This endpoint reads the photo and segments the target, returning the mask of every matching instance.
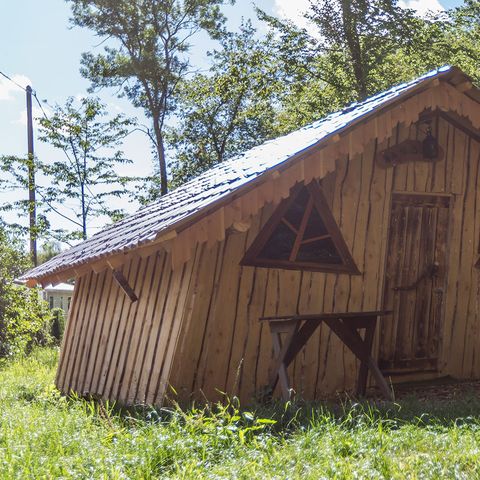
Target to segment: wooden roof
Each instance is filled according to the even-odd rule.
[[[356,125],[415,94],[423,89],[435,79],[440,79],[456,86],[470,81],[462,72],[454,67],[443,67],[426,74],[410,82],[399,85],[359,103],[355,103],[340,111],[289,134],[267,142],[213,168],[169,193],[156,202],[144,207],[79,244],[26,273],[21,279],[42,282],[58,274],[105,258],[134,250],[142,246],[160,242],[168,237],[169,232],[180,231],[227,202],[260,183],[275,170],[281,170],[294,159],[316,148],[321,144],[352,129]],[[478,102],[480,93],[475,89],[469,89],[466,95]]]

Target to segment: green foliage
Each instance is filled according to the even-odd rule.
[[[50,240],[43,243],[40,248],[38,254],[38,264],[41,264],[58,255],[62,251],[60,242],[54,240]]]
[[[480,60],[480,7],[478,2],[468,1],[461,7],[424,18],[416,17],[411,10],[401,9],[396,1],[377,1],[351,0],[344,2],[337,0],[323,0],[319,2],[311,2],[311,9],[304,15],[311,23],[314,34],[298,27],[289,22],[283,22],[260,11],[260,16],[275,34],[276,41],[272,46],[277,55],[285,86],[278,122],[280,133],[285,133],[318,119],[350,103],[389,88],[393,85],[410,80],[434,68],[448,64],[458,66],[478,82],[480,78],[478,68]]]
[[[62,340],[65,328],[66,319],[64,310],[60,308],[55,308],[51,310],[51,317],[52,317],[50,329],[50,334],[57,344]]]
[[[15,278],[28,268],[29,264],[28,256],[22,250],[19,241],[9,236],[4,229],[0,227],[0,358],[10,357],[28,352],[33,344],[47,344],[50,339],[48,332],[48,326],[51,318],[46,303],[41,300],[37,289],[30,289],[14,283]]]
[[[311,22],[318,32],[316,39],[311,39],[315,53],[331,58],[330,66],[336,74],[340,69],[344,74],[348,83],[352,88],[356,99],[365,99],[372,91],[376,91],[380,88],[376,83],[376,72],[379,65],[383,65],[389,57],[399,49],[409,44],[413,33],[422,21],[415,16],[413,10],[402,8],[397,0],[321,0],[310,3],[310,10],[305,15]]]
[[[174,150],[176,159],[173,171],[173,185],[175,186],[218,163],[271,137],[275,130],[274,125],[276,114],[274,105],[275,95],[282,87],[278,82],[276,64],[269,49],[270,38],[259,40],[256,31],[249,22],[243,22],[238,33],[225,33],[220,40],[220,48],[211,52],[212,66],[207,74],[198,74],[182,82],[179,94],[177,124],[169,130],[168,140],[170,147]]]
[[[53,386],[58,352],[52,349],[36,349],[31,356],[4,365],[0,370],[0,478],[119,478],[140,479],[167,478],[235,478],[250,479],[281,478],[301,479],[412,478],[432,479],[455,478],[478,478],[480,474],[480,403],[477,394],[467,391],[449,400],[407,398],[396,404],[377,404],[359,403],[273,406],[246,411],[239,409],[235,403],[183,410],[175,407],[156,410],[120,411],[111,404],[64,397]]]
[[[249,24],[244,24],[238,34],[223,34],[220,48],[212,53],[213,64],[208,74],[200,74],[182,82],[178,123],[170,132],[168,138],[176,159],[173,184],[182,183],[213,165],[270,138],[287,133],[354,102],[420,75],[431,69],[447,64],[457,65],[479,83],[480,46],[480,2],[468,0],[460,7],[424,18],[417,17],[412,10],[401,8],[397,0],[347,0],[310,1],[310,8],[305,14],[312,28],[307,30],[257,10],[259,18],[266,25],[267,33],[261,39]]]
[[[0,189],[4,192],[13,192],[24,191],[26,195],[12,195],[13,201],[4,201],[0,206],[0,212],[9,212],[14,211],[18,213],[19,219],[28,218],[30,207],[30,203],[28,199],[29,181],[29,167],[34,166],[34,171],[38,172],[37,158],[33,161],[27,157],[20,157],[12,155],[0,155]],[[52,233],[50,224],[47,218],[45,207],[47,206],[43,200],[43,189],[37,185],[36,188],[37,197],[36,201],[37,217],[36,225],[32,232],[36,238],[46,238]],[[24,236],[30,233],[30,228],[21,223],[14,222],[8,225],[10,231],[15,231],[16,234]]]
[[[76,229],[67,238],[79,238],[86,239],[89,219],[102,215],[106,215],[115,220],[123,213],[112,206],[112,198],[126,195],[127,187],[132,178],[117,174],[117,167],[130,162],[118,148],[122,140],[129,134],[133,121],[119,114],[108,119],[105,107],[98,98],[85,98],[79,99],[79,105],[76,105],[73,98],[68,99],[65,106],[56,106],[51,118],[41,118],[40,140],[46,142],[63,151],[68,156],[61,155],[60,159],[50,163],[37,163],[37,167],[49,179],[49,185],[42,189],[43,202],[47,204],[46,211],[59,214],[71,222]],[[67,216],[62,213],[62,207],[67,203],[72,212]]]
[[[147,0],[68,0],[72,7],[72,21],[74,25],[90,29],[108,42],[103,53],[97,54],[89,52],[82,55],[82,74],[91,81],[92,89],[106,87],[114,87],[131,101],[134,106],[143,108],[146,114],[152,121],[152,131],[147,131],[156,149],[162,194],[167,192],[167,175],[164,142],[164,121],[175,108],[178,82],[188,73],[189,65],[188,51],[190,47],[189,41],[197,32],[204,31],[215,39],[222,30],[225,19],[220,10],[224,0],[173,0],[169,1]]]

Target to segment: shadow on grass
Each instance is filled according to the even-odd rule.
[[[257,404],[244,409],[235,398],[225,398],[223,402],[213,404],[191,405],[181,407],[173,402],[168,407],[154,408],[142,405],[127,408],[107,403],[106,410],[103,403],[92,400],[93,412],[99,412],[102,418],[114,416],[127,426],[158,423],[166,425],[172,422],[185,426],[203,429],[206,424],[228,429],[233,432],[242,430],[247,431],[250,436],[260,432],[265,432],[283,437],[323,425],[334,425],[346,430],[381,426],[386,430],[394,430],[408,425],[419,428],[452,428],[464,426],[480,429],[480,398],[475,388],[464,388],[461,392],[446,398],[431,395],[405,394],[396,402],[389,402],[377,399],[354,399],[347,396],[339,397],[334,401],[316,402],[307,402],[299,400],[290,402],[273,401],[267,404]]]

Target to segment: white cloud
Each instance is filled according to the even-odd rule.
[[[22,93],[22,89],[11,81],[6,78],[2,76],[0,79],[0,101],[5,100],[9,100],[13,99],[13,95],[17,94]],[[12,80],[24,88],[32,83],[30,79],[24,75],[16,74],[11,77]]]
[[[45,106],[43,106],[43,111],[37,106],[33,106],[32,109],[33,123],[35,128],[37,128],[39,124],[38,119],[44,117],[44,112],[48,116],[50,116],[52,112]],[[21,125],[25,127],[27,126],[27,113],[26,108],[20,112],[19,117],[15,120],[10,123],[14,124]]]
[[[308,29],[310,25],[308,21],[304,18],[303,13],[309,9],[310,4],[309,0],[275,0],[274,5],[274,13],[278,15],[279,17],[290,20],[297,25]]]
[[[444,7],[440,3],[438,0],[400,0],[399,5],[404,8],[410,8],[416,10],[419,15],[423,16],[430,11],[443,11]]]
[[[307,30],[312,27],[310,23],[304,18],[303,13],[309,9],[310,4],[310,0],[274,0],[274,13],[278,15],[279,17],[290,20],[298,26],[307,28]],[[404,8],[410,8],[416,10],[419,15],[424,15],[429,11],[433,11],[444,10],[444,9],[438,0],[400,0],[399,5]]]

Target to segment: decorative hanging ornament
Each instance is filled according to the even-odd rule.
[[[426,136],[422,143],[422,149],[423,157],[429,159],[437,159],[439,155],[439,148],[438,143],[436,139],[432,133],[431,127],[429,126],[426,132]]]

